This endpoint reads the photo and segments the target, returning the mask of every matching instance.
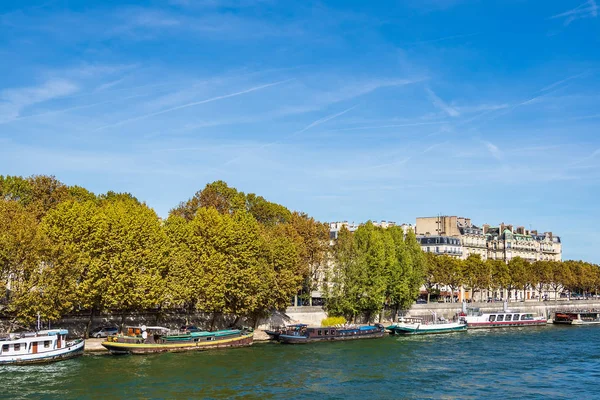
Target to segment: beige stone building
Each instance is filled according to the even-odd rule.
[[[497,226],[484,225],[481,228],[473,224],[469,218],[453,216],[437,216],[435,217],[423,217],[417,218],[415,231],[419,238],[423,250],[427,252],[427,247],[432,248],[430,238],[438,237],[455,238],[459,239],[461,248],[455,254],[460,254],[460,258],[465,259],[472,254],[479,254],[482,259],[498,259],[506,262],[515,257],[520,257],[531,262],[539,260],[549,260],[562,261],[562,246],[560,238],[551,232],[539,233],[534,230],[530,231],[521,226],[515,228],[511,225],[501,224]]]
[[[562,261],[562,245],[560,237],[555,235],[551,232],[545,232],[541,234],[534,230],[530,231],[521,226],[515,229],[512,225],[506,225],[503,223],[498,226],[494,227],[484,224],[483,229],[487,239],[488,251],[488,257],[494,259],[499,259],[507,262],[516,257],[520,257],[531,262],[543,260],[554,261]]]

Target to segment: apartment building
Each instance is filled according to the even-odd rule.
[[[562,245],[560,237],[550,232],[539,233],[535,230],[526,230],[523,226],[515,227],[503,223],[496,226],[486,224],[481,227],[474,225],[469,218],[453,216],[438,216],[436,217],[421,217],[416,219],[416,227],[415,231],[424,251],[434,252],[432,242],[438,241],[442,238],[451,239],[449,238],[459,239],[460,249],[455,251],[452,247],[453,256],[460,254],[460,258],[465,259],[472,254],[479,254],[482,259],[498,259],[506,262],[515,257],[520,257],[529,261],[546,260],[562,261]],[[448,254],[443,251],[436,254]]]

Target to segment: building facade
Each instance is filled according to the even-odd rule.
[[[459,239],[460,249],[451,255],[460,254],[460,258],[465,259],[472,254],[478,254],[484,260],[488,258],[507,262],[516,257],[520,257],[531,262],[541,260],[562,261],[562,245],[560,237],[550,232],[539,233],[535,230],[527,230],[521,226],[515,228],[511,225],[501,224],[497,226],[484,225],[480,227],[473,224],[469,218],[453,216],[438,216],[434,217],[417,217],[415,230],[423,251],[433,252],[432,241],[440,240],[430,238],[450,238]],[[448,254],[443,252],[436,252],[436,254]]]
[[[463,248],[461,245],[460,239],[448,236],[420,236],[416,238],[420,243],[422,250],[425,252],[433,253],[439,255],[446,255],[458,258],[463,258]]]
[[[530,231],[521,226],[514,229],[512,225],[505,225],[503,223],[496,227],[485,225],[483,226],[486,237],[488,248],[488,254],[489,258],[502,260],[507,262],[516,257],[519,257],[531,262],[540,261],[562,261],[562,245],[560,237],[555,235],[551,232],[547,232],[540,234],[536,230]]]

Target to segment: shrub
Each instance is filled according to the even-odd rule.
[[[329,326],[342,325],[346,323],[346,319],[343,317],[330,317],[323,319],[321,322],[321,326]]]

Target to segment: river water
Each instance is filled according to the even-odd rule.
[[[0,366],[0,397],[14,399],[60,398],[147,399],[232,398],[257,399],[281,398],[300,399],[362,399],[441,398],[448,399],[485,398],[600,398],[600,327],[545,326],[540,327],[479,330],[443,335],[402,337],[300,345],[283,345],[275,343],[258,343],[250,348],[218,350],[205,352],[132,356],[89,355],[76,359],[40,366]]]

